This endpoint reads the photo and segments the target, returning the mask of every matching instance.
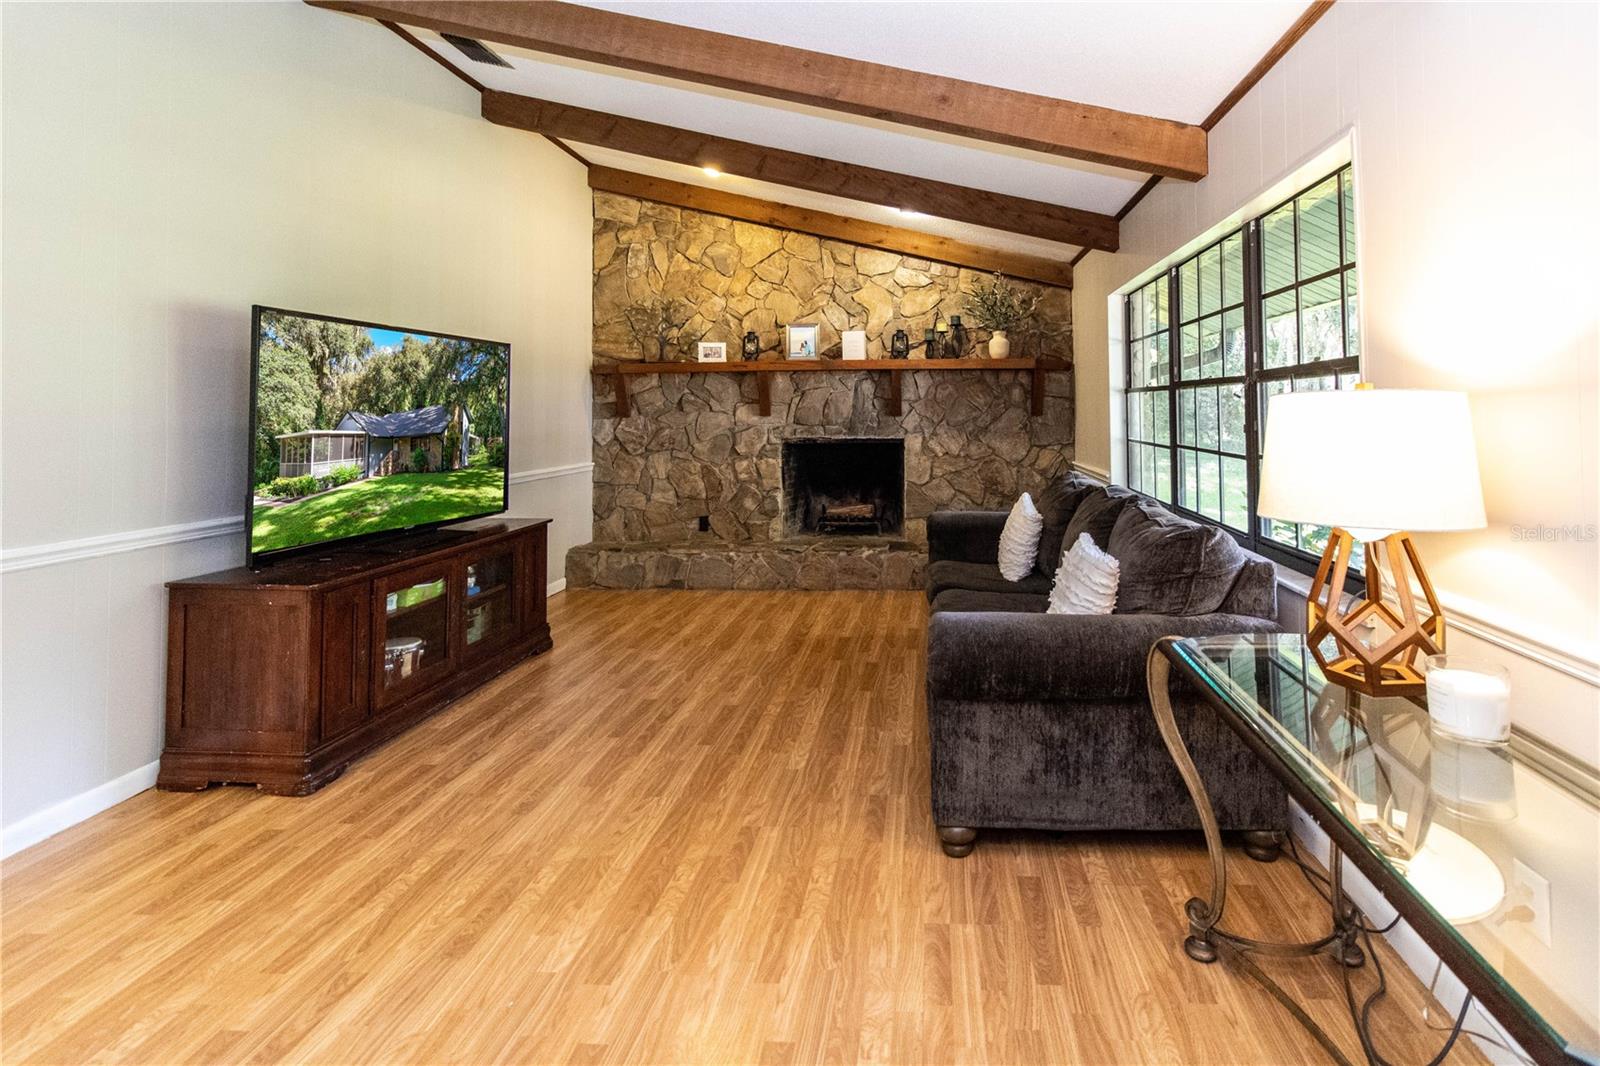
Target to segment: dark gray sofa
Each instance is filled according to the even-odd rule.
[[[1145,663],[1151,644],[1164,635],[1194,636],[1276,630],[1276,581],[1271,563],[1239,547],[1222,531],[1183,519],[1140,496],[1072,474],[1051,485],[1038,502],[1046,523],[1037,569],[1017,583],[1002,578],[995,561],[1006,512],[937,512],[929,518],[927,697],[932,755],[932,808],[944,850],[956,858],[970,853],[978,831],[987,828],[1146,830],[1199,828],[1193,805],[1160,737],[1146,694]],[[1246,830],[1253,855],[1270,859],[1286,818],[1285,792],[1256,758],[1198,697],[1174,684],[1174,711],[1224,829]],[[1082,531],[1120,560],[1122,574],[1116,613],[1104,616],[1054,615],[1044,613],[1062,543],[1073,543]]]

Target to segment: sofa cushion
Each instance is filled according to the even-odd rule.
[[[1086,532],[1097,547],[1109,551],[1110,537],[1118,516],[1135,494],[1129,490],[1118,486],[1096,485],[1081,499],[1064,531],[1063,546],[1075,543]],[[1052,571],[1059,561],[1059,557],[1052,562]]]
[[[952,511],[936,511],[927,517],[927,533],[929,562],[937,562],[944,559],[972,562],[988,562],[996,560],[999,540],[1007,515],[1005,511]]]
[[[1039,495],[1037,503],[1043,522],[1036,567],[1044,576],[1053,576],[1063,551],[1066,528],[1081,502],[1102,484],[1082,473],[1070,472],[1053,480]]]
[[[1152,501],[1140,498],[1130,502],[1118,514],[1106,549],[1119,560],[1121,568],[1116,612],[1179,615],[1199,615],[1217,611],[1233,586],[1246,560],[1246,552],[1221,528],[1181,519]]]
[[[931,608],[932,613],[949,612],[994,612],[1017,613],[1043,613],[1047,603],[1047,597],[1027,593],[978,591],[956,588],[943,590],[934,598]]]
[[[1248,554],[1232,587],[1219,608],[1224,613],[1252,616],[1272,620],[1277,619],[1277,606],[1276,601],[1278,584],[1276,571],[1270,561]]]
[[[938,699],[1049,704],[1060,715],[1080,711],[1069,701],[1147,699],[1146,668],[1150,648],[1164,636],[1198,636],[1275,632],[1278,627],[1268,620],[1217,613],[1197,616],[1143,615],[1065,615],[1007,610],[1000,614],[998,607],[983,615],[953,609],[933,612],[928,621],[927,689],[930,706]],[[1037,597],[1008,597],[1019,601]],[[998,706],[986,713],[1001,713]]]
[[[971,591],[1047,595],[1050,588],[1050,579],[1031,572],[1016,582],[1005,580],[995,563],[977,563],[946,559],[932,562],[927,569],[927,596],[930,601],[946,589],[963,589]]]

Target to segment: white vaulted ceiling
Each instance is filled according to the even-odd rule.
[[[1306,8],[1304,2],[1062,3],[727,2],[591,2],[586,6],[1189,123],[1203,120]],[[492,42],[488,45],[513,65],[510,69],[474,62],[430,30],[407,28],[449,64],[493,89],[890,171],[1107,214],[1118,212],[1148,175],[737,92],[547,55]],[[634,156],[599,145],[573,144],[580,155],[602,165],[951,236],[996,248],[1062,259],[1078,251],[1072,245],[935,218],[908,216],[883,206],[809,192]]]
[[[924,2],[773,0],[766,2],[618,2],[576,0],[586,6],[1136,113],[1198,124],[1306,9],[1306,0],[1222,0],[1043,2],[963,0]]]

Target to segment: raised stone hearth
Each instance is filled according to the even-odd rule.
[[[708,534],[682,542],[648,542],[628,544],[590,544],[571,549],[566,560],[568,586],[616,589],[663,588],[718,589],[913,589],[923,587],[926,556],[924,547],[901,540],[820,536],[774,542],[730,544]]]

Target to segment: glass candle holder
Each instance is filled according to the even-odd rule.
[[[1436,733],[1431,738],[1430,779],[1433,794],[1444,808],[1462,817],[1485,822],[1508,822],[1516,818],[1517,810],[1514,767],[1507,745],[1474,743],[1455,739]]]
[[[1433,729],[1447,736],[1482,743],[1500,743],[1508,740],[1510,735],[1510,678],[1505,668],[1497,664],[1453,654],[1432,655],[1426,659],[1426,684],[1428,707]]]

